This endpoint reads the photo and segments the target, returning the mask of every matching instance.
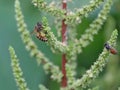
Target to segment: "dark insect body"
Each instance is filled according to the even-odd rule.
[[[110,50],[110,53],[115,55],[116,53],[117,55],[117,50],[109,45],[108,43],[105,43],[104,46],[109,52]]]
[[[117,54],[118,53],[116,49],[112,48],[110,49],[110,53],[115,54]]]
[[[44,42],[48,41],[48,39],[46,37],[47,32],[46,34],[46,32],[42,32],[43,28],[42,23],[40,23],[38,22],[34,29],[35,30],[31,33],[35,33],[36,37],[40,40]]]

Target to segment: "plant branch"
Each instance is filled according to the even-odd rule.
[[[48,22],[45,16],[44,18],[43,16],[42,21],[43,27],[43,31],[47,32],[46,36],[48,40],[48,44],[50,45],[53,50],[54,48],[54,51],[62,53],[66,53],[68,51],[68,47],[63,43],[62,43],[59,41],[57,39],[53,33],[52,31],[51,33],[51,28],[49,27]]]
[[[33,2],[34,6],[37,6],[39,10],[43,10],[53,15],[58,17],[62,17],[63,19],[65,12],[65,11],[56,7],[53,5],[47,5],[47,1],[46,3],[45,0],[32,0],[32,4]]]
[[[11,58],[11,64],[13,72],[14,77],[17,85],[19,89],[20,90],[29,90],[29,89],[25,80],[23,77],[23,73],[20,67],[19,62],[19,58],[18,60],[16,53],[15,55],[15,51],[13,47],[11,46],[9,47],[9,51]]]
[[[80,23],[81,22],[81,18],[84,16],[88,16],[88,14],[94,10],[99,6],[100,6],[103,1],[104,3],[104,0],[91,0],[90,3],[91,4],[86,5],[83,7],[79,9],[78,10],[77,8],[75,13],[73,12],[72,12],[66,16],[65,15],[66,23],[70,24],[73,23],[77,22],[75,23]]]

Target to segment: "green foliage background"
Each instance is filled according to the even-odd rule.
[[[10,56],[8,50],[9,45],[11,45],[15,48],[16,52],[17,55],[20,61],[20,65],[24,73],[24,76],[28,84],[28,85],[31,90],[39,90],[37,85],[41,83],[44,84],[52,90],[57,90],[59,84],[56,84],[56,82],[50,80],[48,76],[50,75],[45,75],[45,73],[42,68],[42,66],[38,66],[35,59],[30,57],[29,53],[26,51],[24,45],[21,40],[19,33],[18,33],[15,19],[14,4],[14,0],[0,0],[0,90],[17,90],[16,84],[13,77],[11,66]],[[84,49],[82,54],[78,55],[78,66],[77,71],[78,73],[77,77],[81,77],[85,70],[89,68],[97,58],[102,50],[104,43],[109,37],[112,31],[116,28],[118,29],[119,33],[118,41],[117,43],[117,47],[119,54],[115,56],[112,55],[110,59],[111,60],[110,62],[104,71],[100,76],[91,86],[97,84],[103,90],[116,90],[116,87],[120,87],[120,1],[118,0],[113,6],[110,15],[102,28],[97,36],[95,36],[95,40],[88,47]],[[31,0],[20,0],[22,9],[24,16],[25,21],[27,24],[29,30],[32,31],[36,22],[40,21],[42,15],[43,15],[41,11],[41,13],[32,5]],[[39,48],[47,57],[51,59],[51,61],[60,66],[61,60],[60,54],[52,54],[50,47],[45,44],[45,43],[40,41],[33,36],[32,37],[36,43],[39,47]],[[87,19],[85,18],[84,18],[82,23],[81,24],[76,26],[79,38],[80,36],[92,21],[97,15],[100,9],[101,8],[97,9],[92,13],[90,15]],[[75,0],[75,2],[71,4],[69,4],[70,9],[71,8],[76,7],[74,6],[80,7],[88,3],[89,0]],[[113,82],[111,83],[106,82],[106,75],[110,75],[108,74],[112,74]],[[51,23],[53,24],[49,24],[53,27],[53,31],[56,35],[56,31],[54,27],[54,23]],[[53,21],[51,16],[47,15],[50,23]],[[108,82],[111,78],[107,78],[109,79]],[[47,0],[50,1],[52,0]]]

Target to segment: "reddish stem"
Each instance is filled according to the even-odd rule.
[[[63,54],[62,57],[62,73],[63,75],[61,85],[62,87],[66,87],[67,85],[67,79],[66,74],[66,70],[65,66],[67,61],[66,58],[66,54]],[[63,19],[62,22],[62,28],[61,32],[62,36],[62,43],[64,44],[68,43],[67,42],[66,36],[67,38],[66,34],[67,29],[66,31],[67,28],[67,25],[65,23],[65,19]],[[67,0],[62,0],[62,9],[65,9],[66,11],[67,7],[67,3],[65,1]],[[66,15],[66,14],[65,13],[65,15]]]

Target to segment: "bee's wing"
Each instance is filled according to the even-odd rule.
[[[35,26],[34,30],[31,32],[29,33],[31,34],[35,34],[37,31],[37,26]]]

